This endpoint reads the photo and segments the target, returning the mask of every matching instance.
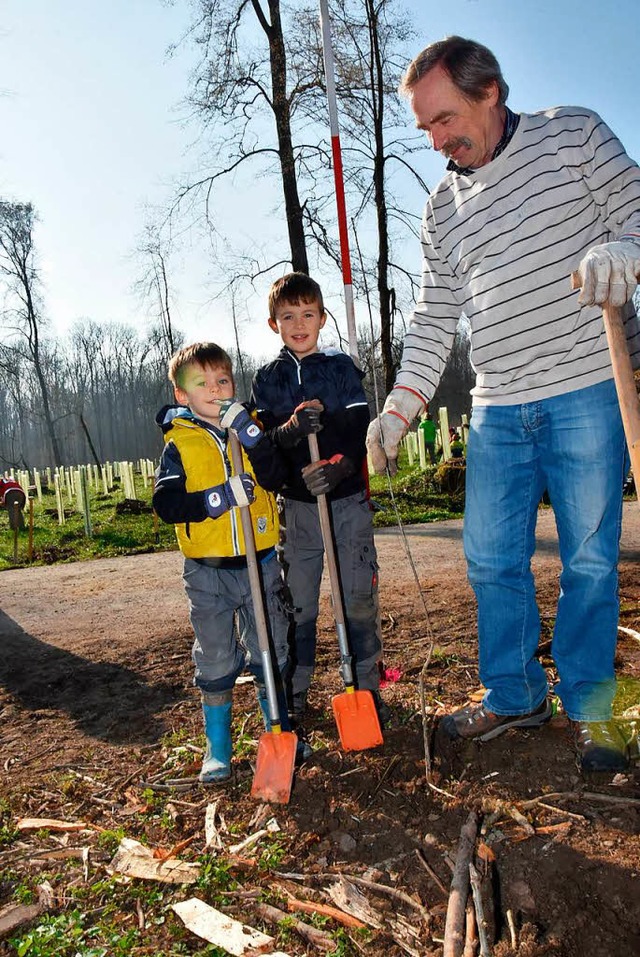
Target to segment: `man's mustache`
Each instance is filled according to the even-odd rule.
[[[468,149],[472,148],[472,143],[470,139],[464,136],[448,141],[443,146],[440,152],[448,158],[460,147],[464,147]]]

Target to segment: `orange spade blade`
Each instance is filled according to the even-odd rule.
[[[257,751],[256,766],[251,792],[253,798],[273,803],[288,804],[292,785],[298,737],[292,732],[265,732],[260,738]]]
[[[333,697],[332,706],[342,746],[345,751],[369,749],[383,744],[383,737],[377,711],[373,697],[369,690],[349,690]]]

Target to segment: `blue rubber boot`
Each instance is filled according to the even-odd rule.
[[[231,731],[232,691],[231,690],[215,694],[209,693],[202,693],[202,704],[206,741],[206,751],[199,777],[199,781],[205,784],[218,783],[229,779],[231,771],[232,740]]]
[[[262,715],[266,732],[271,732],[271,721],[266,687],[262,685],[256,685],[256,690],[258,701]],[[299,737],[296,749],[296,767],[313,755],[313,750],[306,740]],[[287,711],[286,700],[284,694],[278,694],[278,704],[281,722],[281,731],[291,731],[291,725]]]

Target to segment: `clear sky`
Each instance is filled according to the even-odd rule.
[[[144,204],[161,205],[170,197],[170,184],[195,165],[186,152],[195,134],[180,122],[178,104],[185,92],[194,54],[187,48],[168,58],[166,49],[182,35],[190,20],[189,0],[177,0],[173,5],[151,0],[0,0],[0,197],[33,202],[41,219],[36,236],[45,282],[45,307],[55,330],[64,331],[79,317],[143,324],[146,315],[131,290],[140,268],[132,254],[145,221]],[[631,155],[640,160],[640,115],[636,66],[640,44],[640,0],[476,0],[414,0],[406,4],[417,25],[413,53],[433,40],[454,32],[488,44],[498,58],[511,89],[509,103],[513,109],[535,110],[559,104],[581,104],[596,109],[620,137]],[[208,304],[205,251],[177,264],[172,276],[176,299],[175,316],[190,340],[210,337],[231,344],[231,331],[222,309]],[[253,192],[270,188],[267,180],[248,184],[216,211],[222,227],[241,210],[251,217]],[[244,326],[243,344],[250,352],[272,353],[278,344],[260,317],[260,327]],[[426,148],[419,161],[420,172],[431,185],[440,178],[445,163]],[[402,265],[419,273],[418,245]],[[264,313],[264,301],[256,300],[255,310]],[[280,203],[274,183],[273,205]],[[416,212],[424,200],[416,193]]]

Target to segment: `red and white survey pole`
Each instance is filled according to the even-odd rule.
[[[327,0],[319,0],[325,76],[329,115],[339,235],[350,355],[359,366],[359,357],[357,341],[348,230],[342,161],[335,84],[335,69],[328,6]]]

